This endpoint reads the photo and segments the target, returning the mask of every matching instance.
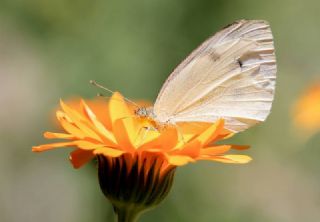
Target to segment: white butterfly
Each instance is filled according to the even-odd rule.
[[[269,25],[266,21],[254,20],[240,20],[226,27],[204,42],[195,50],[173,71],[164,84],[159,94],[153,107],[147,108],[139,108],[136,112],[137,115],[151,118],[158,124],[176,124],[182,122],[214,122],[221,117],[225,120],[225,128],[234,132],[238,132],[246,129],[257,123],[265,120],[270,112],[274,96],[276,73],[276,61],[274,51],[273,37]]]

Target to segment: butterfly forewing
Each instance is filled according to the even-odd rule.
[[[276,64],[274,52],[273,39],[270,27],[267,22],[253,20],[251,21],[241,20],[227,27],[210,38],[201,45],[184,60],[173,72],[169,77],[163,86],[154,105],[154,112],[156,116],[156,121],[163,122],[213,122],[220,118],[224,118],[226,122],[226,128],[236,132],[241,131],[253,125],[258,122],[265,120],[269,113],[274,95],[274,91],[276,74]]]

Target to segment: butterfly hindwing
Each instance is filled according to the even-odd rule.
[[[220,118],[226,119],[226,128],[233,131],[241,131],[253,125],[258,122],[265,120],[270,111],[274,95],[274,91],[276,74],[276,65],[273,42],[273,37],[268,22],[252,20],[252,21],[241,20],[227,27],[210,38],[201,45],[184,60],[173,72],[169,77],[163,86],[154,105],[154,112],[157,117],[157,121],[164,122],[213,122]]]

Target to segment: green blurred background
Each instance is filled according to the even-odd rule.
[[[31,152],[31,146],[47,142],[42,137],[42,132],[54,128],[51,118],[60,98],[68,99],[76,95],[92,99],[98,91],[87,83],[92,78],[114,90],[119,90],[128,98],[154,100],[162,84],[174,67],[205,39],[222,27],[238,19],[264,19],[270,22],[275,40],[278,69],[276,96],[271,115],[266,122],[233,137],[232,143],[249,144],[253,147],[244,153],[251,155],[254,159],[249,165],[229,165],[210,162],[202,162],[179,168],[172,191],[163,204],[142,216],[141,222],[159,221],[191,222],[196,221],[251,222],[320,222],[320,189],[319,134],[306,141],[300,139],[291,122],[291,108],[297,97],[306,86],[320,76],[320,13],[320,2],[316,0],[264,0],[200,0],[196,1],[178,0],[142,0],[130,1],[102,0],[51,0],[0,0],[0,148],[0,222],[7,222],[60,222],[114,221],[111,206],[99,190],[95,167],[90,164],[79,170],[74,170],[68,160],[68,151],[64,149],[37,154]]]

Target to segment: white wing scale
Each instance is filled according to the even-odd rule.
[[[210,38],[206,41],[193,52],[177,67],[169,77],[163,86],[154,105],[153,111],[157,122],[164,123],[169,122],[173,123],[182,122],[213,122],[220,118],[226,119],[226,128],[236,132],[241,131],[257,123],[265,120],[270,111],[274,95],[276,72],[276,65],[272,34],[268,23],[264,21],[251,21],[241,20],[227,27]]]

